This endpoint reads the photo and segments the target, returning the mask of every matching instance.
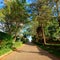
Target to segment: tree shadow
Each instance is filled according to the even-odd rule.
[[[31,42],[24,43],[27,45],[34,46],[35,46],[35,44]]]
[[[44,50],[43,50],[39,47],[37,45],[38,50],[40,51],[40,55],[43,55],[48,57],[52,59],[50,60],[60,60],[60,59],[54,56],[48,52]]]
[[[37,54],[41,53],[39,52],[34,51],[36,52],[32,51],[31,51],[19,50],[14,50],[19,53],[24,53],[22,52],[27,53],[39,53]]]
[[[29,51],[24,50],[20,50],[16,49],[15,52],[22,53],[26,53],[39,54],[40,55],[49,57],[51,60],[60,60],[60,59],[59,59],[55,57],[51,54],[46,51],[41,49],[41,48],[37,46],[32,43],[27,43],[27,45],[34,46],[36,46],[39,51],[31,51],[27,50]]]

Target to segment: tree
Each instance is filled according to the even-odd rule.
[[[56,7],[57,15],[57,19],[59,23],[59,27],[60,25],[60,19],[59,8],[59,3],[60,1],[58,0],[54,0],[55,4],[56,2]]]
[[[2,14],[5,16],[3,17],[6,23],[7,34],[8,33],[12,35],[13,34],[15,35],[15,39],[16,41],[16,37],[18,30],[19,32],[20,26],[20,24],[23,23],[24,24],[27,19],[28,15],[29,16],[26,10],[24,5],[22,4],[23,3],[18,0],[13,0],[15,1],[7,1],[6,6],[3,10],[2,8]]]
[[[37,11],[36,15],[36,19],[34,20],[37,20],[39,22],[39,26],[41,26],[42,30],[42,35],[44,40],[44,44],[46,44],[46,40],[44,30],[44,28],[48,21],[49,22],[51,20],[52,16],[52,11],[50,7],[49,6],[49,0],[38,0],[38,2],[36,3],[31,4],[31,6],[35,6],[36,8],[35,12],[36,11]]]

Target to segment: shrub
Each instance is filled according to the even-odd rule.
[[[24,43],[27,43],[29,40],[27,38],[23,37],[22,37],[21,41]]]
[[[6,33],[2,32],[0,32],[0,48],[5,48],[9,47],[9,49],[12,45],[12,36]]]

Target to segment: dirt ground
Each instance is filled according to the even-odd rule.
[[[43,50],[35,45],[31,43],[27,44],[24,45],[24,46],[19,49],[18,49],[15,51],[14,51],[8,55],[6,56],[1,59],[0,60],[60,60],[60,59],[57,58],[50,54],[46,51]]]

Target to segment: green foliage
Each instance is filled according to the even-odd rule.
[[[3,8],[0,12],[2,12],[2,17],[5,21],[6,25],[5,23],[5,28],[6,32],[12,35],[15,35],[13,34],[17,35],[17,34],[20,30],[20,26],[21,28],[20,24],[23,23],[23,24],[26,23],[27,19],[28,16],[29,18],[29,15],[26,10],[25,7],[25,3],[22,3],[22,2],[18,0],[14,0],[12,1],[7,1],[6,4],[5,8]],[[25,2],[25,0],[23,1]]]
[[[60,44],[49,44],[43,45],[39,43],[36,43],[39,47],[45,50],[54,55],[58,57],[60,57]]]
[[[2,32],[0,32],[0,55],[2,55],[12,50],[12,46],[14,45],[16,48],[20,47],[22,44],[21,40],[20,42],[15,42],[13,45],[13,42],[12,36],[6,33]]]
[[[3,48],[1,49],[0,50],[0,56],[12,50],[9,48]]]
[[[13,50],[12,46],[11,48],[9,43],[8,42],[7,46],[9,47],[1,48],[0,51],[0,56],[8,52]],[[22,46],[22,42],[16,42],[13,44],[15,48],[18,48]]]
[[[48,23],[45,28],[45,35],[51,39],[52,40],[60,40],[59,38],[60,34],[60,29],[57,21],[56,20],[52,20],[49,22]]]
[[[22,42],[15,42],[14,46],[18,48],[19,47],[22,45]]]
[[[12,36],[6,33],[2,32],[0,32],[0,40],[11,40],[12,38]]]
[[[12,46],[12,36],[2,32],[0,32],[0,48],[7,48]]]
[[[27,43],[29,41],[26,37],[22,37],[21,40],[23,43]]]

